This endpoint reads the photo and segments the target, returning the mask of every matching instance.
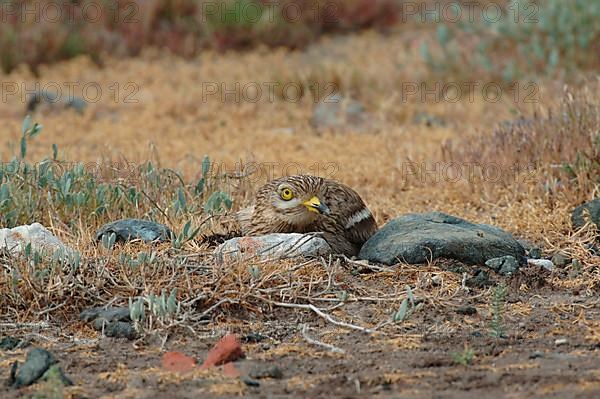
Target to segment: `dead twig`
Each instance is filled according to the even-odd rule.
[[[281,307],[290,308],[302,309],[306,310],[310,310],[326,320],[330,323],[337,326],[355,330],[367,333],[373,333],[376,329],[367,328],[342,321],[338,321],[315,306],[311,304],[298,304],[279,302],[273,301],[257,296],[252,296],[262,300],[272,305]]]
[[[344,354],[345,352],[344,350],[333,345],[322,342],[310,337],[307,333],[308,329],[308,325],[307,324],[303,324],[302,326],[302,330],[301,330],[303,338],[309,343],[314,345],[323,347],[334,353],[340,353]]]

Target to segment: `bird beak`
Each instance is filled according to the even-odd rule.
[[[329,207],[321,202],[318,197],[314,196],[312,198],[304,202],[303,205],[306,206],[309,211],[329,215],[330,211]]]

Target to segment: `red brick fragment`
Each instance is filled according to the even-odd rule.
[[[196,365],[195,359],[180,352],[168,352],[163,355],[162,360],[162,368],[168,371],[184,373],[189,371],[193,369]]]
[[[229,334],[219,340],[209,352],[205,361],[202,366],[203,369],[215,366],[223,365],[223,364],[234,361],[243,357],[244,356],[240,341],[238,339],[235,335]]]

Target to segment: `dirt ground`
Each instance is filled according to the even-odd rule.
[[[597,285],[593,296],[582,287],[565,288],[555,283],[566,276],[532,268],[527,268],[503,281],[508,288],[504,312],[505,336],[498,338],[490,336],[489,288],[462,288],[453,294],[451,301],[438,302],[431,298],[414,298],[425,305],[396,326],[386,326],[370,334],[338,327],[304,312],[290,312],[279,309],[267,310],[260,316],[238,311],[223,315],[225,322],[212,322],[197,330],[198,337],[193,337],[184,329],[175,330],[165,342],[161,336],[151,336],[134,343],[123,339],[103,338],[78,321],[46,329],[12,328],[3,331],[24,337],[54,353],[75,386],[62,389],[59,396],[45,396],[53,391],[42,383],[18,391],[7,387],[2,388],[2,397],[20,397],[25,394],[36,394],[40,397],[116,397],[123,398],[237,396],[258,397],[391,397],[446,398],[507,397],[596,398],[600,393],[600,371],[598,357],[600,345],[600,308],[597,297]],[[180,351],[202,362],[211,346],[226,332],[236,333],[241,339],[246,358],[235,363],[242,376],[258,386],[250,386],[238,379],[224,376],[220,368],[207,371],[200,370],[179,374],[161,370],[161,355],[166,351]],[[360,324],[375,325],[387,297],[383,295],[371,304],[351,303],[332,315]],[[402,276],[397,273],[354,273],[347,271],[338,274],[340,286],[346,282],[386,291],[386,287],[379,286],[382,280]],[[1,353],[2,379],[8,380],[9,365],[16,360],[23,360],[26,349]],[[453,280],[454,272],[439,272],[444,267],[424,266],[419,275],[424,283],[434,276]],[[306,341],[301,331],[304,324],[311,326],[305,333],[308,337],[335,346],[344,353],[337,353]],[[468,349],[474,354],[469,364],[459,364],[456,356]],[[261,378],[274,367],[280,370],[281,376]]]
[[[305,267],[287,263],[268,265],[283,276],[293,267],[302,284],[282,279],[258,289],[245,268],[220,271],[235,280],[235,289],[218,294],[230,299],[201,320],[162,330],[135,341],[104,337],[77,318],[85,306],[126,305],[128,296],[157,291],[174,281],[192,289],[180,291],[182,302],[215,288],[210,276],[199,275],[191,268],[173,274],[150,271],[121,273],[114,256],[110,282],[104,274],[83,275],[81,285],[100,285],[89,294],[61,292],[65,297],[75,296],[81,301],[56,308],[53,303],[31,302],[31,309],[7,306],[0,324],[0,335],[22,338],[53,353],[75,385],[63,388],[41,383],[17,390],[1,384],[0,397],[146,398],[163,397],[367,397],[458,398],[497,397],[600,398],[600,281],[597,258],[589,254],[579,263],[549,271],[531,266],[508,278],[490,273],[492,283],[480,285],[470,282],[476,271],[472,266],[454,272],[443,261],[421,266],[397,265],[390,270],[373,267],[357,269],[356,264],[342,261],[334,272],[317,262]],[[292,162],[295,171],[327,175],[356,188],[381,224],[406,212],[443,211],[478,222],[494,224],[542,248],[544,256],[551,257],[554,250],[575,246],[576,239],[570,226],[570,210],[578,204],[569,199],[547,202],[527,179],[490,190],[452,181],[407,173],[405,164],[440,161],[443,142],[472,134],[489,134],[498,123],[536,108],[541,112],[556,104],[561,92],[555,83],[540,87],[538,104],[488,103],[476,95],[474,101],[455,103],[398,99],[401,82],[426,79],[424,68],[418,61],[418,33],[405,31],[394,34],[367,33],[325,39],[304,51],[258,50],[246,53],[206,54],[190,62],[152,50],[137,59],[108,59],[102,69],[81,58],[41,69],[40,82],[98,82],[105,91],[135,83],[137,103],[125,103],[122,91],[117,101],[107,94],[80,116],[73,111],[38,112],[34,119],[44,125],[44,132],[30,144],[28,156],[37,159],[48,155],[54,142],[65,159],[84,162],[125,160],[137,164],[151,158],[165,167],[181,170],[186,177],[197,176],[203,154],[232,171],[240,161],[276,166],[272,173],[282,176]],[[317,133],[309,124],[314,101],[239,101],[220,98],[203,99],[202,83],[290,82],[307,76],[338,82],[345,91],[361,99],[376,118],[377,133]],[[247,358],[235,362],[243,378],[227,378],[220,368],[179,374],[165,371],[160,362],[166,351],[180,351],[202,362],[209,348],[228,332],[240,337]],[[3,121],[1,159],[8,159],[18,141],[25,102],[12,96],[0,112]],[[51,226],[53,233],[89,257],[99,256],[91,237],[98,226],[111,220],[98,220],[96,225],[82,226],[88,235],[75,236],[60,225]],[[0,379],[8,381],[12,362],[24,360],[28,348],[0,352]],[[389,322],[405,297],[408,284],[416,299],[408,317],[401,321]],[[334,323],[309,310],[276,306],[274,301],[315,304],[333,318]],[[412,121],[420,111],[445,119],[444,126],[425,126]],[[23,69],[2,78],[30,84],[37,79]],[[186,254],[210,255],[211,247],[186,246]],[[503,282],[508,292],[494,304],[496,285]],[[197,303],[190,309],[199,314],[218,301]],[[244,206],[250,199],[245,193],[237,195],[234,210]],[[343,322],[377,330],[368,334],[339,324]],[[272,176],[259,173],[248,192]],[[501,337],[494,337],[493,318],[500,318]],[[282,372],[263,379],[275,366]]]

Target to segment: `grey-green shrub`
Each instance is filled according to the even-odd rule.
[[[476,21],[464,21],[454,24],[442,24],[437,29],[435,50],[426,44],[421,47],[421,56],[432,71],[454,76],[467,73],[482,72],[509,83],[524,79],[532,79],[541,75],[550,77],[561,76],[580,70],[592,70],[600,66],[600,2],[596,0],[550,0],[534,2],[527,0],[511,0],[506,7],[504,16],[493,22],[483,17]],[[477,43],[475,49],[464,49],[463,39],[475,39]]]

